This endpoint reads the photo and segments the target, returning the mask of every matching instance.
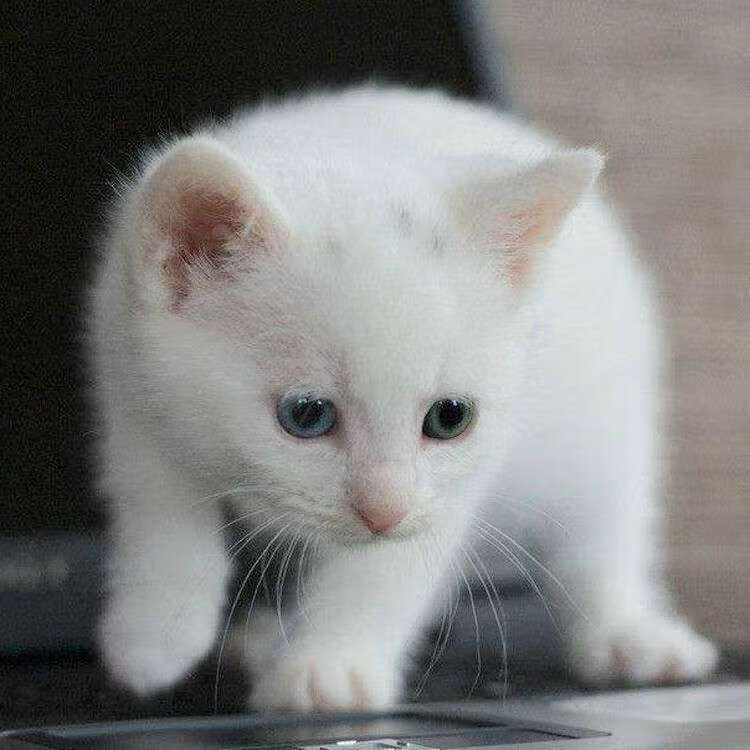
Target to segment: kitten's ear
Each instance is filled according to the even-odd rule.
[[[567,216],[588,189],[592,186],[603,166],[604,158],[594,149],[582,149],[553,155],[526,169],[509,171],[505,168],[474,164],[473,174],[454,191],[454,204],[459,220],[468,234],[471,244],[503,255],[503,271],[514,285],[521,285],[532,265],[534,250],[550,242],[561,228]]]
[[[175,309],[188,296],[197,279],[230,278],[229,261],[279,245],[285,237],[284,225],[268,200],[253,182],[243,165],[221,144],[208,136],[195,136],[179,141],[151,163],[138,188],[135,203],[135,216],[142,268],[146,274],[150,297]]]

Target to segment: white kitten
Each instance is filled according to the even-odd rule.
[[[103,427],[99,474],[110,502],[112,541],[108,601],[99,632],[104,660],[115,679],[142,694],[170,685],[205,655],[220,636],[231,555],[221,539],[219,499],[226,496],[275,553],[292,539],[319,549],[301,610],[284,624],[289,643],[280,649],[259,640],[248,644],[263,666],[250,701],[259,708],[318,709],[385,706],[397,699],[406,651],[458,570],[481,566],[462,543],[472,535],[502,547],[552,589],[564,586],[579,606],[565,624],[575,665],[585,679],[643,682],[701,677],[714,666],[715,649],[673,615],[656,571],[659,452],[657,422],[661,344],[648,287],[623,234],[593,187],[603,159],[592,150],[567,150],[507,116],[436,93],[366,87],[264,107],[175,142],[148,157],[140,177],[123,191],[113,215],[92,299],[91,350]],[[531,531],[542,544],[548,576],[515,543]],[[566,534],[548,534],[550,516],[565,526]]]

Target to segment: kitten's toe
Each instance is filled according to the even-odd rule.
[[[370,651],[365,647],[359,648],[309,643],[303,646],[293,644],[276,664],[258,680],[253,689],[249,701],[252,708],[263,710],[315,711],[320,712],[343,710],[371,710],[382,709],[392,704],[397,697],[399,685],[398,670],[374,649]]]
[[[105,668],[113,681],[142,697],[166,688],[178,681],[206,654],[213,644],[217,625],[215,616],[201,610],[183,612],[179,618],[137,617],[131,607],[111,606],[105,613],[99,627],[99,649]]]
[[[571,646],[571,659],[574,670],[583,681],[596,685],[623,682],[634,684],[659,684],[695,681],[705,677],[713,671],[718,659],[718,651],[712,643],[697,633],[685,622],[660,616],[635,618],[615,623],[599,624],[589,623],[584,626]]]

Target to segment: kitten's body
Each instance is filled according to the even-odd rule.
[[[168,685],[206,653],[219,635],[229,561],[221,539],[218,497],[228,490],[237,512],[278,545],[291,535],[322,538],[303,614],[288,619],[289,646],[269,650],[251,698],[258,707],[320,708],[385,705],[397,698],[404,653],[460,565],[470,575],[480,563],[466,549],[473,535],[504,545],[553,593],[563,584],[589,621],[572,608],[566,626],[576,667],[587,679],[690,679],[708,671],[716,658],[712,647],[671,615],[660,580],[652,571],[658,546],[658,438],[660,342],[648,287],[615,220],[590,186],[600,165],[593,152],[569,152],[510,118],[436,94],[365,88],[263,108],[150,158],[139,184],[127,190],[116,210],[95,290],[91,321],[98,402],[103,415],[102,478],[113,512],[111,592],[101,631],[104,658],[116,678],[142,693]],[[290,388],[323,394],[337,405],[339,423],[331,434],[304,440],[285,434],[276,420],[276,403]],[[461,393],[477,403],[474,425],[454,440],[433,441],[421,435],[422,419],[434,400]],[[535,537],[558,583],[506,538]],[[372,534],[374,516],[388,533]]]

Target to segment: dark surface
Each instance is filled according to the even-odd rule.
[[[216,662],[210,658],[172,690],[147,700],[140,700],[112,686],[105,677],[96,660],[86,653],[67,653],[0,659],[0,730],[33,726],[130,719],[235,713],[244,711],[249,684],[242,672],[229,664],[224,665],[218,691],[218,702],[214,703]],[[415,701],[469,700],[473,697],[498,697],[503,690],[502,683],[495,682],[496,674],[488,674],[472,689],[475,676],[475,664],[469,653],[460,651],[447,657],[431,675],[423,691],[415,696],[416,674],[405,698]],[[566,695],[582,689],[559,667],[530,669],[519,663],[511,668],[506,697]],[[721,683],[737,679],[750,679],[750,655],[728,654],[723,658],[719,672],[711,682]]]
[[[85,653],[69,653],[5,659],[0,662],[2,693],[0,697],[0,730],[28,726],[156,717],[222,714],[243,711],[249,685],[243,673],[230,665],[223,667],[218,693],[218,704],[214,702],[216,662],[209,659],[173,690],[147,700],[139,700],[109,684],[95,659]],[[474,678],[473,664],[467,669],[451,660],[435,671],[426,688],[418,698],[411,694],[411,699],[423,701],[466,698]],[[536,688],[543,680],[547,688],[564,686],[563,678],[559,675],[537,675]],[[481,684],[472,692],[475,697],[492,695],[489,685]],[[510,694],[517,694],[513,686]],[[530,689],[528,681],[523,688]]]
[[[83,397],[86,378],[80,365],[82,294],[91,266],[93,242],[118,171],[128,172],[142,147],[211,117],[221,117],[237,106],[311,85],[338,85],[370,78],[441,86],[468,96],[477,95],[479,86],[465,35],[452,1],[350,0],[305,2],[229,0],[221,3],[156,1],[146,3],[73,1],[64,3],[4,2],[0,52],[1,56],[4,208],[2,301],[0,307],[3,360],[3,470],[0,474],[0,529],[5,535],[47,529],[89,528],[101,522],[91,499],[89,471],[90,433]]]
[[[573,727],[503,719],[473,718],[461,709],[438,713],[416,707],[389,713],[350,712],[335,714],[315,714],[304,717],[289,715],[239,715],[125,722],[114,725],[102,725],[22,731],[14,735],[37,746],[73,750],[100,748],[130,750],[152,748],[221,748],[225,750],[247,748],[293,750],[295,746],[331,745],[340,740],[384,740],[384,747],[395,744],[405,746],[409,743],[450,750],[467,747],[489,746],[601,736],[600,732]]]
[[[215,655],[208,658],[173,689],[147,700],[139,700],[110,684],[97,661],[88,650],[76,652],[26,654],[0,660],[0,715],[5,729],[20,726],[138,718],[151,716],[200,715],[241,711],[244,707],[249,688],[245,675],[227,656],[222,659],[218,688],[216,682],[217,664]],[[411,678],[407,697],[417,700],[436,700],[487,694],[486,682],[499,677],[501,662],[499,638],[489,603],[474,592],[480,634],[478,662],[473,617],[468,604],[458,608],[442,657],[426,679],[422,679],[435,646],[440,642],[439,629],[435,629]],[[509,656],[511,689],[523,684],[519,665],[535,674],[537,684],[541,683],[543,673],[560,671],[559,658],[546,613],[536,599],[523,591],[509,592],[503,604],[508,620],[505,630],[512,651]]]

